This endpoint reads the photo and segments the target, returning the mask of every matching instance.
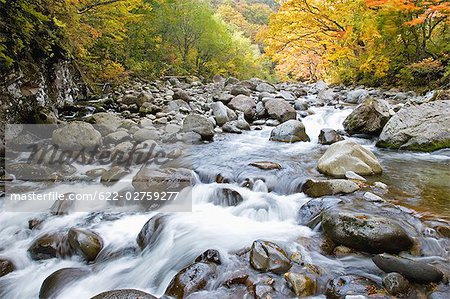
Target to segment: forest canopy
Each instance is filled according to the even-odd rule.
[[[441,85],[448,84],[450,76],[450,2],[442,0],[421,1],[417,0],[288,0],[282,1],[262,0],[52,0],[0,0],[0,68],[4,71],[30,61],[46,61],[63,56],[73,60],[88,80],[95,82],[119,82],[129,76],[153,78],[169,75],[193,75],[209,79],[216,74],[243,78],[258,77],[271,80],[326,80],[337,83],[379,85],[395,82],[406,86]]]

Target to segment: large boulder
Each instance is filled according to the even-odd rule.
[[[395,272],[400,274],[405,277],[409,280],[421,283],[440,282],[443,278],[443,273],[439,270],[431,265],[424,262],[401,257],[387,254],[380,254],[375,256],[372,260],[379,268],[385,272],[390,273]]]
[[[427,152],[450,147],[450,101],[435,101],[420,105],[404,107],[390,119],[382,131],[377,146],[387,148],[420,151]]]
[[[266,272],[270,271],[271,272],[278,274],[287,272],[291,267],[291,262],[284,250],[274,243],[269,241],[257,240],[253,242],[250,253],[250,263],[253,268],[259,271]]]
[[[197,114],[191,114],[187,116],[186,117],[183,122],[183,131],[186,132],[194,132],[200,134],[203,140],[212,140],[214,135],[214,127],[212,123],[204,116]]]
[[[373,253],[384,253],[382,252],[395,253],[410,249],[413,244],[412,240],[398,223],[390,219],[382,217],[361,213],[353,213],[335,209],[322,212],[322,226],[327,236],[333,241],[338,244],[353,248],[357,250]]]
[[[236,110],[243,112],[246,118],[247,119],[251,120],[254,118],[256,111],[256,104],[254,100],[250,97],[245,95],[238,95],[231,100],[228,105],[231,109]]]
[[[63,268],[54,272],[45,279],[42,284],[39,293],[39,299],[57,298],[60,293],[69,285],[84,277],[89,274],[89,270],[81,268]]]
[[[344,194],[351,193],[359,189],[359,185],[354,182],[349,180],[342,179],[324,180],[319,180],[309,179],[302,185],[302,192],[309,196],[314,197],[319,197],[327,195]]]
[[[178,299],[186,298],[190,294],[204,289],[208,282],[214,275],[217,267],[214,263],[210,263],[196,262],[183,269],[173,278],[168,287],[165,293],[165,295],[171,296]]]
[[[292,143],[301,141],[306,142],[310,141],[309,137],[305,131],[305,127],[301,121],[297,120],[289,120],[274,128],[271,133],[270,140],[275,141]]]
[[[292,119],[296,120],[296,111],[293,106],[286,101],[282,99],[270,99],[265,103],[265,107],[269,116],[281,122],[284,122]]]
[[[95,129],[91,124],[83,122],[78,121],[74,121],[65,126],[54,131],[52,135],[52,142],[57,145],[62,149],[73,150],[92,149],[102,144],[102,140],[100,132]]]
[[[119,290],[115,290],[103,292],[91,298],[92,299],[157,299],[156,297],[152,296],[152,295],[139,290],[133,289],[121,289]]]
[[[360,175],[370,175],[383,173],[381,166],[375,155],[369,150],[355,142],[350,140],[344,140],[331,145],[324,154],[318,161],[318,170],[322,173],[336,177],[345,177],[345,173],[348,171],[352,171]]]
[[[357,134],[363,134],[376,135],[380,134],[383,128],[388,121],[390,117],[389,109],[389,105],[386,101],[369,98],[355,108],[355,110],[345,119],[343,124],[345,129],[350,135]]]
[[[121,119],[119,115],[113,113],[105,112],[100,112],[102,113],[97,113],[92,115],[89,120],[91,123],[95,124],[97,130],[104,136],[105,136],[116,131],[122,124],[123,120]]]
[[[355,104],[360,103],[366,99],[370,96],[368,91],[364,89],[358,89],[350,91],[349,91],[345,100],[346,102]]]
[[[238,119],[237,118],[237,116],[235,112],[226,106],[221,102],[216,102],[212,104],[212,111],[215,119],[218,126],[222,126],[223,125],[229,121]]]
[[[93,232],[87,230],[75,228],[71,228],[68,233],[68,241],[72,250],[82,256],[85,260],[89,262],[94,260],[103,247],[103,242],[100,236]]]

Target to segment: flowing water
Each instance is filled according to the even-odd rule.
[[[335,258],[327,257],[316,250],[314,244],[318,231],[298,224],[298,209],[310,199],[298,190],[306,177],[321,177],[316,168],[317,161],[327,148],[316,143],[321,128],[343,129],[342,122],[351,111],[351,107],[340,110],[330,107],[314,108],[315,114],[302,119],[311,141],[292,144],[269,142],[271,128],[267,127],[239,135],[230,134],[218,135],[212,143],[194,146],[190,157],[198,179],[192,191],[193,199],[192,212],[169,213],[164,227],[154,246],[141,252],[136,251],[136,237],[142,227],[155,213],[133,212],[115,214],[79,212],[63,216],[48,216],[39,230],[28,230],[28,220],[43,215],[36,212],[0,212],[0,257],[7,257],[13,261],[17,269],[0,279],[0,298],[15,299],[37,298],[43,280],[56,270],[67,267],[89,267],[78,257],[34,261],[27,255],[27,249],[36,237],[48,232],[63,231],[75,226],[91,229],[99,234],[104,242],[104,250],[123,253],[119,256],[95,263],[84,277],[65,287],[59,298],[89,298],[103,291],[124,288],[142,289],[156,296],[161,296],[176,273],[191,262],[204,251],[211,248],[220,251],[222,261],[221,274],[215,281],[239,268],[242,263],[235,253],[250,246],[255,239],[271,240],[282,246],[289,252],[300,251],[305,261],[312,261],[326,271],[328,278],[334,274],[359,273],[379,280],[377,267],[364,255]],[[379,181],[388,185],[388,190],[377,193],[389,202],[411,208],[419,212],[413,214],[418,217],[450,219],[450,175],[449,171],[450,155],[444,151],[432,154],[409,153],[375,149],[374,141],[360,139],[356,140],[372,150],[379,159],[384,169],[383,175],[371,178],[371,182]],[[218,173],[232,181],[229,187],[239,192],[245,200],[237,206],[225,207],[212,204],[211,200],[220,184],[214,182]],[[89,190],[117,190],[131,185],[132,173],[112,187],[104,187],[98,183],[80,182],[51,188],[61,192],[79,192]],[[424,236],[424,243],[430,255],[440,259],[448,259],[448,247],[432,237]],[[261,170],[248,164],[259,161],[277,162],[282,166],[281,170]],[[237,185],[245,179],[255,181],[253,190]],[[204,296],[208,298],[224,297],[218,292]],[[212,288],[216,282],[207,285]]]

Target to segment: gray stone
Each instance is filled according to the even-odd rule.
[[[131,289],[121,289],[119,290],[115,290],[103,292],[91,298],[92,299],[157,299],[156,297],[152,296],[152,295],[139,290]]]
[[[353,141],[349,140],[344,140],[331,145],[324,154],[318,161],[318,170],[322,173],[336,177],[344,177],[347,171],[352,171],[360,175],[368,175],[379,174],[383,171],[378,160],[372,152]]]
[[[359,185],[354,182],[349,180],[340,179],[328,180],[319,180],[309,179],[302,185],[302,192],[309,196],[314,197],[321,197],[326,195],[345,194],[352,193],[359,189]]]
[[[254,118],[256,111],[256,105],[255,101],[251,98],[247,96],[243,95],[238,95],[232,99],[228,105],[231,109],[243,112],[246,118],[246,119],[251,120]]]
[[[372,258],[373,262],[382,270],[388,273],[395,272],[400,274],[409,280],[421,283],[440,282],[443,278],[443,273],[432,265],[423,262],[401,257],[388,254],[379,254]]]
[[[318,142],[321,144],[326,145],[330,145],[337,142],[344,140],[344,138],[338,134],[335,130],[326,128],[327,129],[321,129],[320,133],[318,137]]]
[[[416,106],[404,107],[390,119],[382,131],[377,146],[382,147],[407,150],[422,151],[427,152],[450,147],[450,101],[435,101]]]
[[[142,142],[148,140],[158,140],[160,136],[159,132],[154,129],[144,128],[138,130],[133,134],[133,138],[135,141]]]
[[[105,112],[101,112],[103,113],[98,113],[94,114],[90,117],[90,121],[94,124],[95,124],[95,128],[104,136],[116,131],[121,125],[123,121],[123,119],[118,115],[113,113]]]
[[[360,103],[370,96],[368,91],[364,89],[357,89],[347,93],[347,96],[345,100],[346,102],[354,104]]]
[[[367,134],[376,136],[380,134],[383,128],[390,118],[389,105],[386,101],[369,98],[356,107],[354,111],[345,119],[343,124],[345,129],[350,135],[357,134]]]
[[[284,122],[292,119],[295,120],[296,118],[296,112],[292,105],[287,102],[287,101],[280,99],[270,99],[272,100],[268,100],[265,104],[265,107],[269,116],[280,121],[280,122]]]
[[[216,102],[212,104],[212,111],[216,122],[218,126],[222,126],[223,125],[227,122],[231,120],[235,120],[238,118],[237,117],[236,113],[226,106],[221,102]]]
[[[102,144],[101,134],[90,124],[78,121],[74,121],[65,126],[54,131],[52,137],[52,142],[62,148],[62,149],[73,150],[92,149]]]
[[[326,211],[322,213],[322,226],[326,234],[333,242],[353,248],[357,250],[373,253],[380,253],[384,252],[395,253],[410,249],[414,243],[401,226],[393,220],[383,217],[375,216],[368,214],[347,212],[334,209]]]
[[[68,233],[68,241],[72,250],[82,256],[87,262],[94,261],[96,257],[103,247],[103,241],[99,235],[91,231],[86,230],[77,228],[71,228]]]
[[[285,142],[291,142],[289,143],[303,141],[305,142],[310,140],[308,136],[305,131],[305,128],[302,122],[297,120],[289,120],[275,127],[271,133],[270,140],[274,141]]]
[[[211,122],[204,116],[197,114],[189,114],[183,121],[183,131],[186,132],[194,132],[200,134],[203,140],[212,140],[214,135],[214,128]]]

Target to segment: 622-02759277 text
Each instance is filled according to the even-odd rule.
[[[96,191],[91,193],[71,193],[65,194],[56,192],[40,193],[31,192],[29,193],[12,193],[10,197],[10,201],[53,201],[57,200],[80,201],[92,201],[96,200],[105,201],[116,201],[120,200],[137,201],[175,201],[180,192],[105,192]]]

